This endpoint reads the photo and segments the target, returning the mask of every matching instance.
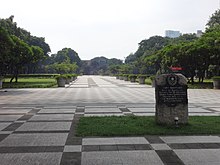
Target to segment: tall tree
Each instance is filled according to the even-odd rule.
[[[220,10],[219,9],[215,11],[215,14],[214,12],[208,21],[208,23],[206,24],[208,28],[211,28],[217,25],[220,25]]]
[[[6,30],[4,28],[0,27],[0,44],[1,42],[0,47],[0,76],[2,76],[6,74],[9,66],[9,63],[11,59],[11,52],[14,45],[14,43],[10,36]]]
[[[13,42],[14,40],[15,46],[13,48],[12,53],[11,51],[12,54],[10,62],[10,66],[11,72],[13,75],[11,82],[15,78],[17,83],[19,71],[21,71],[24,66],[25,66],[33,60],[33,52],[30,46],[23,41],[18,38],[19,37],[13,36],[12,35]]]

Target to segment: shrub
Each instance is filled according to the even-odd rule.
[[[68,78],[66,74],[62,74],[64,75],[59,75],[55,77],[57,80],[61,78],[65,79]]]
[[[211,78],[214,80],[220,80],[220,76],[215,76]]]
[[[138,78],[145,78],[145,79],[149,76],[145,75],[138,75]]]
[[[60,75],[61,74],[19,74],[18,77],[23,78],[42,78],[40,77],[45,78],[53,78]],[[13,75],[7,75],[4,77],[9,78],[13,77],[11,76]]]
[[[133,74],[130,74],[129,77],[130,78],[135,78],[136,80],[137,76],[138,75]]]

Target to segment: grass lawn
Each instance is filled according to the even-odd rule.
[[[43,88],[56,87],[57,85],[57,83],[55,79],[53,78],[18,78],[18,82],[16,83],[14,82],[10,83],[10,79],[9,78],[5,78],[3,84],[3,88]]]
[[[77,129],[77,136],[83,136],[81,137],[90,136],[115,136],[150,135],[188,135],[211,134],[220,134],[220,116],[193,116],[189,118],[189,124],[180,126],[177,128],[173,126],[167,126],[157,125],[155,122],[155,117],[153,116],[142,117],[134,116],[119,116],[121,117],[113,116],[110,117],[84,117],[80,118]]]

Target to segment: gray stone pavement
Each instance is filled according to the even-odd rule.
[[[81,76],[74,82],[64,88],[42,89],[8,89],[0,90],[0,165],[22,165],[43,164],[54,165],[59,164],[66,165],[70,164],[95,165],[115,164],[120,165],[132,165],[136,164],[140,165],[153,164],[184,164],[195,165],[206,164],[215,165],[220,164],[220,137],[216,135],[210,136],[153,136],[131,137],[91,137],[83,138],[75,136],[75,128],[78,121],[81,116],[104,116],[113,115],[120,116],[133,114],[139,116],[153,116],[155,112],[155,107],[154,88],[147,85],[141,85],[120,80],[117,80],[113,77],[89,76]],[[189,115],[193,115],[220,116],[220,90],[195,90],[188,89],[189,105]]]

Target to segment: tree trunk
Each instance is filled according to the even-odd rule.
[[[191,76],[191,83],[193,86],[194,82],[194,76]]]
[[[13,75],[10,81],[11,84],[14,78],[15,78],[14,75]]]

